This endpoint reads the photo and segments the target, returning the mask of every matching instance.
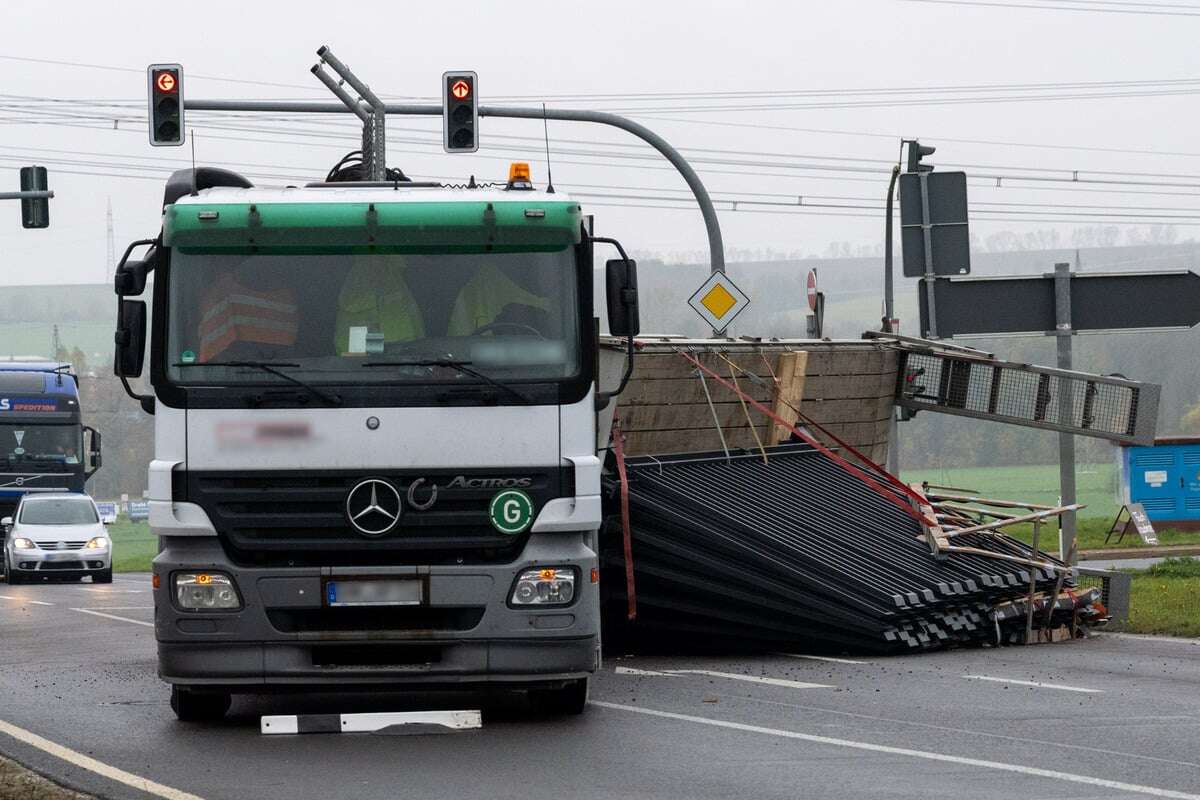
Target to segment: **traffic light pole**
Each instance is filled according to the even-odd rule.
[[[44,199],[51,199],[55,196],[53,190],[40,191],[42,190],[33,190],[29,191],[5,192],[0,192],[0,200]]]
[[[541,120],[548,119],[608,125],[625,131],[641,139],[660,153],[675,167],[690,189],[699,207],[705,224],[709,246],[712,273],[725,271],[723,241],[719,222],[711,198],[698,175],[682,155],[664,139],[645,126],[621,116],[599,111],[521,107],[500,107],[480,106],[479,116]],[[352,108],[340,104],[293,101],[205,100],[188,99],[187,106],[188,111],[221,111],[289,113],[355,113]],[[421,104],[383,104],[384,114],[424,116],[441,116],[443,112],[441,105]],[[365,109],[373,113],[378,109]]]

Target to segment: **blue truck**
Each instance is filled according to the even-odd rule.
[[[83,424],[77,379],[68,363],[38,359],[13,359],[0,362],[0,517],[10,515],[23,495],[34,492],[84,491],[85,482],[101,465],[101,435],[92,428]]]

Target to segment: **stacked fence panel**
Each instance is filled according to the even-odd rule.
[[[997,606],[1029,596],[1031,577],[1037,592],[1054,592],[1056,571],[967,553],[934,558],[917,519],[874,484],[846,469],[838,460],[802,444],[792,444],[750,452],[636,458],[627,460],[636,618],[630,622],[616,476],[606,482],[609,510],[602,536],[606,631],[609,640],[676,649],[794,647],[848,651],[902,651],[1008,640],[1021,619],[994,614]],[[1013,556],[1057,563],[1016,540],[988,533],[957,536],[955,544]]]

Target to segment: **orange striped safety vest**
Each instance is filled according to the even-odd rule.
[[[268,291],[252,290],[241,285],[234,276],[226,275],[217,281],[205,296],[199,329],[200,339],[200,362],[215,360],[230,347],[238,342],[282,346],[295,345],[298,326],[298,312],[293,291],[286,287]]]

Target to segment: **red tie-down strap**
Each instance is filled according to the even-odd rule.
[[[636,594],[632,550],[628,485],[628,481],[623,449],[623,438],[618,417],[614,416],[612,435],[614,450],[620,486],[620,505],[626,585],[627,599],[627,616],[630,621],[636,619],[637,613]]]
[[[852,464],[805,431],[787,421],[703,364],[689,353],[680,351],[680,355],[704,373],[752,405],[782,427],[789,429],[796,435],[832,460],[846,471],[865,482],[874,492],[892,503],[919,522],[934,528],[937,522],[924,516],[915,508],[896,495],[896,491],[882,485],[864,470]],[[797,410],[798,417],[817,428],[832,439],[841,447],[869,465],[895,489],[918,504],[928,504],[927,500],[847,443]]]

